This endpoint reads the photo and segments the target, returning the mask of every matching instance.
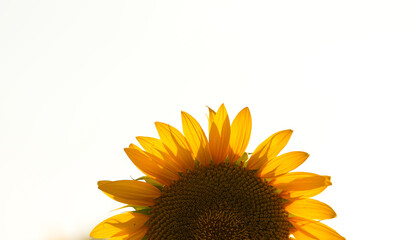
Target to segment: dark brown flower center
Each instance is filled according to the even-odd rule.
[[[284,200],[279,197],[274,188],[261,179],[255,176],[253,172],[234,164],[222,164],[199,167],[185,174],[177,181],[162,189],[162,195],[156,201],[156,205],[152,207],[150,219],[148,223],[149,229],[147,235],[149,240],[210,240],[276,239],[281,240],[289,239],[290,224],[287,219],[287,214],[282,206]]]

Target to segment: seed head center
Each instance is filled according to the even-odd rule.
[[[150,218],[148,223],[149,229],[147,233],[149,240],[164,240],[168,239],[183,240],[225,239],[232,240],[257,239],[275,239],[282,240],[289,239],[290,224],[287,219],[287,214],[282,206],[284,201],[274,192],[274,188],[261,179],[255,176],[253,172],[234,164],[223,163],[221,164],[198,167],[182,176],[179,180],[163,188],[161,197],[156,199],[156,203],[152,208]]]

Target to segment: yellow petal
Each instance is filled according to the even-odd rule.
[[[253,153],[248,161],[247,168],[250,169],[260,169],[267,161],[272,159],[278,155],[281,150],[285,147],[289,140],[292,134],[293,130],[285,130],[276,133],[272,135],[260,144]]]
[[[260,177],[265,178],[276,178],[276,177],[289,172],[293,170],[302,164],[309,156],[309,154],[304,152],[296,151],[295,152],[291,152],[283,154],[277,157],[272,160],[268,161],[263,165],[258,173]]]
[[[126,212],[121,214],[116,215],[105,220],[98,224],[90,233],[90,237],[99,238],[109,238],[118,235],[125,235],[134,233],[138,231],[148,220],[149,216],[140,213],[130,212]]]
[[[294,227],[291,232],[294,236],[296,240],[345,240],[345,238],[337,233],[336,231],[321,222],[308,220],[303,218],[293,217],[294,218],[289,218],[289,222],[290,221]]]
[[[230,147],[228,155],[231,163],[236,162],[242,155],[246,149],[248,145],[250,139],[252,124],[250,112],[248,107],[241,110],[233,121],[231,127],[230,143]]]
[[[180,166],[176,164],[178,163],[172,159],[168,154],[162,155],[157,154],[157,155],[152,154],[148,152],[144,152],[142,149],[137,146],[133,144],[130,144],[130,148],[131,148],[135,149],[144,154],[155,163],[151,163],[156,165],[160,168],[158,169],[163,169],[167,173],[166,177],[168,177],[172,180],[178,180],[179,177],[178,172],[180,172]],[[167,157],[163,159],[162,157]],[[169,170],[170,174],[167,172]]]
[[[179,167],[173,160],[169,155],[169,159],[163,159],[158,156],[152,154],[147,152],[145,152],[140,148],[134,144],[130,144],[129,148],[135,149],[136,150],[148,157],[149,161],[146,161],[146,164],[148,164],[152,166],[156,166],[160,173],[158,174],[162,175],[162,173],[164,173],[163,175],[165,178],[169,178],[171,180],[178,180],[179,178]]]
[[[140,136],[136,138],[141,145],[146,151],[145,154],[158,164],[169,170],[176,175],[178,175],[177,173],[181,171],[181,165],[168,154],[164,146],[159,139],[154,138],[150,137],[144,137]],[[140,148],[135,148],[138,149]]]
[[[216,112],[212,109],[208,107],[209,112],[208,121],[209,122],[208,129],[208,133],[212,132],[211,131],[211,127],[213,122],[214,122],[214,118],[216,114]]]
[[[179,176],[174,174],[167,169],[153,161],[147,154],[137,147],[131,143],[130,148],[124,148],[126,153],[130,159],[137,167],[141,171],[148,176],[154,179],[160,183],[168,186],[171,182],[171,180],[177,180]]]
[[[149,228],[148,226],[143,226],[139,231],[133,234],[126,239],[127,240],[134,240],[143,239],[143,238],[147,232]]]
[[[149,137],[138,136],[137,139],[140,144],[145,150],[147,152],[167,162],[168,162],[169,165],[174,166],[175,166],[176,172],[180,172],[181,171],[180,164],[168,154],[163,144],[160,140],[155,138]]]
[[[319,194],[325,190],[328,186],[324,186],[312,189],[306,190],[287,191],[284,191],[280,193],[280,196],[285,199],[307,198],[310,198],[315,196]],[[330,183],[329,185],[331,185]]]
[[[209,150],[208,140],[203,130],[197,121],[192,116],[185,112],[181,112],[182,117],[182,121],[183,131],[186,138],[191,147],[194,154],[194,158],[198,160],[200,164],[207,165],[210,163],[211,157]]]
[[[307,219],[312,219],[321,220],[328,219],[336,217],[336,214],[332,208],[326,204],[316,200],[312,199],[300,199],[298,200],[290,201],[290,203],[285,206],[285,210],[290,213],[297,216]]]
[[[278,177],[272,181],[272,185],[277,188],[286,191],[292,191],[305,190],[317,188],[322,186],[331,184],[329,176],[325,176],[319,175],[313,173],[299,172],[291,172]]]
[[[230,123],[228,115],[224,104],[222,104],[215,115],[210,129],[209,142],[209,148],[211,152],[213,162],[217,164],[217,163],[221,163],[225,161],[228,153],[230,137]]]
[[[160,190],[156,188],[152,185],[144,182],[133,180],[122,180],[118,181],[113,181],[100,182],[98,183],[99,189],[106,193],[110,197],[115,200],[123,203],[132,205],[137,206],[151,206],[155,204],[153,200],[161,195]]]
[[[147,230],[150,228],[147,226],[142,226],[137,232],[125,235],[120,236],[116,236],[109,239],[110,240],[139,240],[143,239],[143,238],[147,232]]]
[[[179,162],[182,167],[181,171],[185,172],[187,168],[188,169],[193,169],[194,165],[194,160],[188,143],[182,133],[175,128],[167,124],[156,122],[155,124],[159,135],[162,142],[169,154],[172,158]]]
[[[176,180],[179,178],[179,174],[178,174],[181,170],[180,166],[176,165],[177,164],[173,161],[165,159],[162,159],[152,154],[150,154],[146,152],[145,154],[150,157],[153,161],[163,168],[166,169],[172,173],[171,178],[172,180]],[[171,157],[170,158],[171,160]]]
[[[150,153],[160,157],[163,158],[163,155],[168,155],[168,154],[162,143],[159,139],[151,137],[138,136],[136,138],[140,144],[145,150],[146,151]]]
[[[107,180],[101,180],[103,181],[98,181],[97,183],[98,187],[102,185],[107,183],[111,183],[113,181]]]
[[[297,172],[292,172],[280,176],[273,180],[269,183],[276,188],[283,191],[279,194],[283,198],[289,199],[296,198],[306,198],[314,196],[323,191],[326,187],[331,185],[330,176],[326,176],[318,175],[313,173]]]

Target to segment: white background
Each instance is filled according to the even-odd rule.
[[[167,122],[181,129],[180,110],[194,115],[206,128],[206,105],[216,109],[224,102],[232,118],[243,107],[249,106],[253,117],[253,129],[249,152],[273,132],[291,128],[295,133],[285,151],[302,150],[312,154],[306,163],[297,170],[332,175],[333,185],[316,198],[329,203],[338,212],[338,219],[324,221],[349,240],[392,239],[416,239],[418,209],[417,205],[418,117],[419,16],[416,1],[323,1],[319,0],[299,1],[180,1],[110,1],[0,0],[0,239],[86,240],[89,232],[98,222],[115,213],[110,211],[123,205],[108,198],[96,188],[96,180],[116,180],[142,176],[122,150],[140,136],[157,136],[154,126],[155,121]]]

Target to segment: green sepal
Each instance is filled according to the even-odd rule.
[[[194,164],[194,168],[198,168],[200,164],[200,162],[196,159],[195,158]]]
[[[264,179],[265,181],[269,183],[270,182],[275,179],[272,178],[268,178],[270,179]]]
[[[247,170],[250,172],[256,175],[256,173],[260,170],[258,169],[253,169],[251,170]]]
[[[141,177],[135,180],[143,180],[148,183],[152,185],[160,190],[162,190],[163,186],[162,184],[151,178],[147,176],[142,176],[144,177]]]
[[[249,154],[246,152],[245,151],[242,155],[236,162],[237,165],[244,164],[244,166],[245,168],[247,164],[247,160],[249,159]]]
[[[273,192],[278,194],[282,192],[283,190],[282,189],[278,189]]]
[[[151,208],[147,206],[132,206],[135,210],[134,212],[140,213],[146,215],[150,215]]]

